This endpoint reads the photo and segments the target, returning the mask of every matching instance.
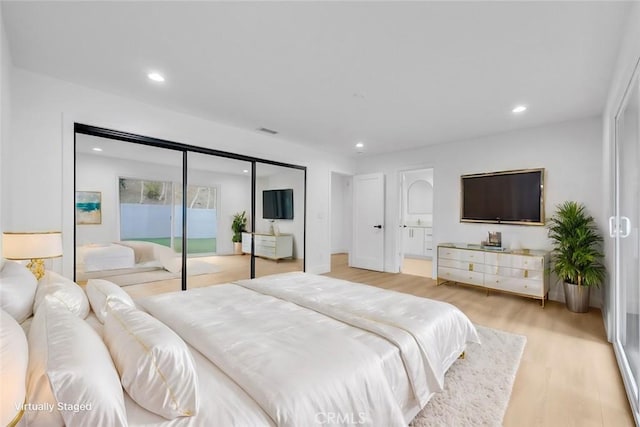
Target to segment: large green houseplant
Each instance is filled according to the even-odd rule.
[[[567,201],[557,206],[557,210],[548,223],[549,235],[553,242],[552,260],[553,264],[552,270],[563,283],[567,308],[574,312],[587,312],[589,308],[590,287],[599,287],[605,276],[605,268],[601,261],[603,257],[601,244],[603,239],[599,233],[593,217],[587,214],[583,204],[572,201]]]
[[[241,213],[234,214],[232,223],[231,228],[233,232],[232,242],[234,243],[234,250],[236,254],[242,253],[241,243],[242,241],[242,233],[246,231],[247,221],[246,214],[246,210]]]

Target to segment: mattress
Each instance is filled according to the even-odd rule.
[[[76,256],[79,269],[85,273],[98,271],[133,268],[135,265],[135,254],[132,248],[112,243],[107,244],[92,244],[77,247]]]

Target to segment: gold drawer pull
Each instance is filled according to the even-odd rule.
[[[524,270],[524,278],[528,278],[528,270]]]
[[[470,263],[468,269],[469,271],[473,271],[473,264]]]

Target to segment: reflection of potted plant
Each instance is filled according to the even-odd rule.
[[[592,216],[587,215],[584,205],[571,201],[567,201],[557,207],[557,211],[548,224],[549,236],[553,241],[554,247],[552,254],[553,270],[563,283],[567,308],[571,311],[581,313],[589,311],[589,304],[590,288],[594,286],[599,287],[605,276],[605,268],[601,262],[603,255],[600,244],[603,240],[598,231]]]
[[[242,233],[246,231],[247,221],[246,214],[246,210],[241,213],[234,214],[232,223],[231,228],[233,232],[232,242],[234,243],[234,250],[235,254],[242,254]]]

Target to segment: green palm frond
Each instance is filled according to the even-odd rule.
[[[548,223],[549,235],[553,242],[552,260],[554,264],[553,270],[561,280],[578,285],[591,286],[599,286],[605,278],[606,270],[602,262],[603,255],[601,245],[603,240],[598,231],[593,217],[587,214],[584,205],[573,201],[567,201],[557,207],[557,211]]]

